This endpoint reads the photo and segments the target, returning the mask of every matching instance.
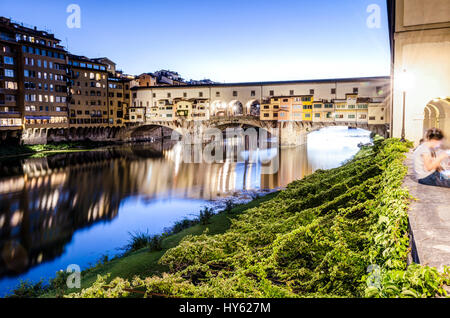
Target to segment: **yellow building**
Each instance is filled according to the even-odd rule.
[[[313,115],[313,110],[312,106],[314,100],[313,95],[304,95],[300,96],[293,96],[287,97],[283,96],[279,97],[272,97],[269,99],[264,101],[261,105],[260,119],[263,120],[292,121],[312,121]]]
[[[314,96],[312,95],[303,95],[305,96],[300,96],[294,97],[296,103],[297,102],[301,102],[302,104],[302,121],[312,121],[313,119],[313,108]]]
[[[193,118],[193,103],[191,100],[187,100],[178,99],[174,100],[174,109],[176,116],[177,119],[190,120],[194,119]]]

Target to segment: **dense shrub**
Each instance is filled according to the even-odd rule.
[[[32,283],[28,281],[21,281],[19,285],[14,289],[10,295],[6,296],[6,298],[36,298],[42,295],[47,291],[48,287],[43,281],[40,281],[36,283]]]

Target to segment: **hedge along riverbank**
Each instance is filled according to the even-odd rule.
[[[339,168],[326,171],[318,171],[302,180],[294,182],[272,199],[244,213],[234,220],[229,230],[223,234],[213,235],[188,236],[175,247],[167,251],[160,260],[161,264],[169,267],[169,272],[146,278],[136,277],[131,280],[116,278],[109,283],[106,276],[99,276],[94,285],[68,297],[114,297],[143,296],[138,294],[133,294],[133,290],[146,291],[146,296],[191,297],[429,297],[446,294],[442,287],[449,282],[449,270],[439,274],[435,269],[418,265],[406,266],[409,247],[407,209],[409,195],[406,189],[402,189],[402,181],[406,173],[403,160],[409,145],[394,139],[376,141],[374,146],[361,151],[354,159]]]

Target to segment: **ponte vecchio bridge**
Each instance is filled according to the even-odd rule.
[[[333,79],[321,80],[245,83],[179,86],[133,87],[133,108],[140,109],[145,118],[139,125],[127,131],[126,139],[135,139],[143,136],[156,127],[166,127],[183,135],[203,132],[209,128],[252,127],[265,129],[273,136],[278,137],[281,145],[288,146],[305,144],[307,133],[329,126],[345,126],[365,129],[381,135],[386,135],[388,131],[389,115],[390,77],[371,77],[367,78]]]

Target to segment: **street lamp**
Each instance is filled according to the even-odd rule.
[[[410,89],[412,89],[411,88],[413,84],[413,78],[410,73],[409,73],[404,69],[401,73],[397,75],[397,87],[402,91],[403,99],[402,121],[401,141],[406,141],[405,125],[406,107],[406,91]]]

